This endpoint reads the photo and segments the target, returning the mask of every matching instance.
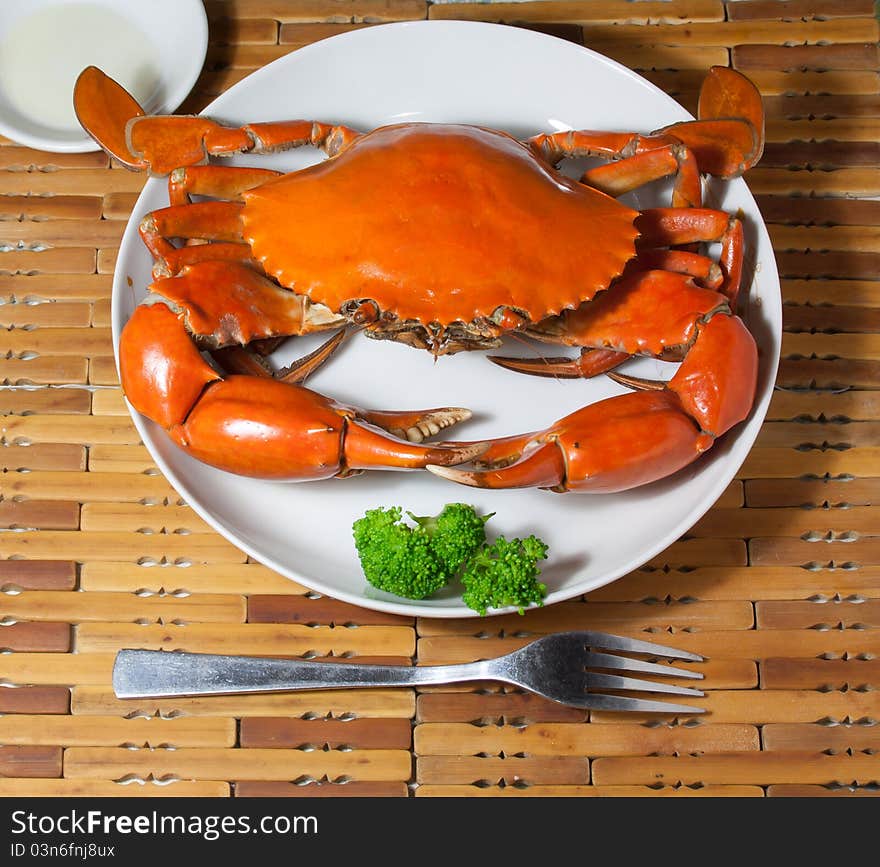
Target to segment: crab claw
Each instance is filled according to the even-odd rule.
[[[486,468],[443,467],[430,465],[426,468],[436,475],[469,486],[495,489],[538,487],[558,492],[573,491],[608,493],[621,491],[657,480],[686,466],[712,443],[711,437],[706,436],[683,409],[678,396],[671,391],[651,392],[643,391],[614,397],[583,407],[538,433],[491,443],[479,460]],[[494,466],[488,461],[497,457]]]
[[[720,312],[697,326],[698,336],[672,380],[656,383],[614,376],[620,382],[643,390],[608,398],[582,408],[555,422],[543,431],[491,441],[479,458],[479,468],[427,466],[434,474],[465,485],[487,488],[543,487],[558,492],[614,493],[657,481],[687,466],[726,432],[747,417],[754,401],[757,378],[758,356],[755,340],[738,317]]]
[[[142,170],[147,167],[145,162],[130,151],[126,139],[126,131],[129,121],[145,114],[140,105],[123,87],[95,66],[89,66],[81,72],[75,84],[73,98],[75,112],[81,126],[111,156],[132,170]]]

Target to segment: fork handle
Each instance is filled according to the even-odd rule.
[[[120,698],[137,698],[254,693],[333,688],[413,686],[420,684],[442,684],[495,678],[490,660],[463,664],[418,667],[325,663],[298,660],[143,650],[120,650],[116,656],[112,679],[115,695]]]

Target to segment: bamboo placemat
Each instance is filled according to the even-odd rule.
[[[731,64],[751,75],[766,96],[769,138],[763,162],[748,178],[774,238],[786,307],[783,359],[769,418],[745,466],[714,508],[692,531],[644,568],[589,596],[525,616],[445,622],[382,615],[318,597],[248,559],[194,516],[154,467],[128,418],[115,377],[109,329],[109,296],[117,244],[144,177],[110,165],[105,154],[50,155],[2,141],[0,148],[0,360],[3,473],[0,477],[0,648],[0,722],[0,795],[414,795],[869,795],[878,793],[880,650],[880,342],[880,172],[877,26],[871,0],[708,0],[424,4],[423,0],[209,0],[211,42],[206,69],[184,110],[195,111],[254,69],[305,44],[369,23],[430,17],[485,20],[536,28],[592,47],[638,69],[693,110],[698,85],[710,64]],[[654,638],[706,654],[710,714],[694,720],[580,712],[497,687],[332,692],[261,697],[122,702],[113,697],[108,677],[115,649],[130,646],[428,663],[471,660],[508,651],[534,634],[574,627]]]

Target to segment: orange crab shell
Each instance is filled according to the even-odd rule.
[[[263,268],[282,284],[336,311],[349,301],[368,298],[399,319],[447,325],[502,315],[507,307],[535,322],[589,299],[608,286],[635,254],[635,212],[604,194],[566,178],[506,133],[470,126],[413,123],[382,127],[359,138],[334,157],[246,192],[242,219],[245,237]]]

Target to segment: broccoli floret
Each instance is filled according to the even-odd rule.
[[[446,505],[437,517],[419,517],[408,512],[409,517],[415,522],[420,530],[431,534],[433,551],[443,563],[446,574],[452,579],[466,562],[486,542],[485,524],[494,513],[482,516],[478,515],[472,506],[460,502]]]
[[[477,552],[462,574],[461,581],[465,589],[462,597],[465,604],[482,615],[487,614],[487,609],[517,606],[521,615],[529,604],[543,605],[543,600],[546,593],[546,585],[538,581],[540,573],[537,562],[547,558],[548,546],[534,536],[509,541],[500,535],[493,544],[484,547]]]
[[[453,579],[463,564],[485,540],[484,524],[488,517],[477,516],[472,507],[461,504],[450,504],[436,517],[411,517],[415,523],[414,527],[404,522],[401,507],[371,509],[353,524],[354,541],[366,579],[376,588],[405,598],[423,599],[433,594]]]

